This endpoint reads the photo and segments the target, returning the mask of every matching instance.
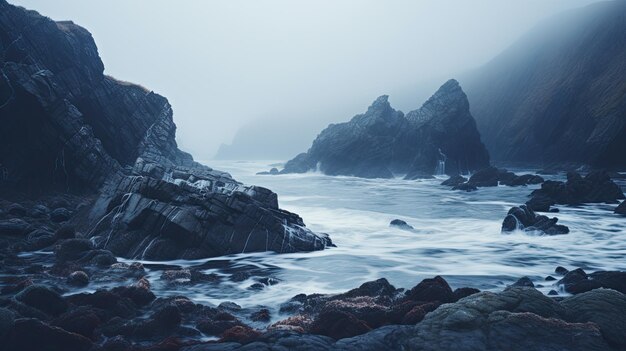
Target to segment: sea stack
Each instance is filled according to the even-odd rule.
[[[368,178],[388,178],[403,176],[407,179],[427,178],[436,175],[454,175],[477,170],[489,166],[489,155],[481,141],[474,119],[469,110],[469,103],[465,94],[456,80],[449,80],[419,109],[406,114],[391,107],[387,95],[380,96],[371,105],[365,113],[357,115],[348,122],[330,125],[319,134],[308,151],[297,156],[288,162],[280,173],[303,173],[317,168],[327,175],[344,175]]]

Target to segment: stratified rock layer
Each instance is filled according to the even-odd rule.
[[[449,80],[419,109],[411,112],[406,115],[392,108],[388,101],[388,96],[384,95],[375,100],[365,113],[356,116],[346,123],[332,124],[320,133],[307,153],[303,153],[286,163],[281,173],[303,173],[311,170],[318,169],[328,175],[345,175],[369,178],[389,178],[399,174],[411,179],[429,177],[435,174],[458,174],[483,168],[489,166],[489,156],[481,141],[475,122],[469,111],[469,101],[456,80]]]
[[[179,150],[176,143],[172,109],[167,99],[144,88],[106,76],[93,39],[89,32],[71,22],[58,22],[0,0],[0,110],[3,126],[0,130],[0,192],[7,194],[26,194],[36,196],[53,192],[69,192],[77,194],[100,194],[91,211],[84,208],[71,219],[84,234],[94,238],[98,247],[110,249],[120,256],[162,259],[210,257],[224,254],[267,250],[282,252],[318,250],[331,244],[327,236],[314,234],[306,228],[298,216],[279,209],[276,194],[264,188],[243,185],[226,174],[194,162],[190,155]],[[0,231],[13,232],[30,229],[15,221],[0,223]],[[67,220],[71,214],[57,210],[50,219],[60,222]]]

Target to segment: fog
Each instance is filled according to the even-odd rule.
[[[306,150],[315,135],[328,123],[344,121],[361,112],[379,95],[389,94],[393,106],[406,112],[419,107],[425,98],[447,79],[485,63],[504,49],[539,21],[561,11],[595,2],[591,0],[542,0],[426,1],[317,0],[313,1],[265,0],[245,1],[85,0],[8,0],[12,3],[33,9],[56,20],[71,20],[85,27],[93,34],[106,68],[106,74],[142,85],[167,97],[173,106],[179,145],[198,159],[212,158],[222,143],[230,144],[239,129],[244,128],[237,138],[244,147],[235,158],[283,158]]]

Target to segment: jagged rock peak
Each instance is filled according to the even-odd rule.
[[[424,103],[420,109],[407,113],[407,118],[411,121],[420,123],[428,121],[436,115],[440,118],[469,116],[469,102],[467,97],[457,80],[451,79],[445,83]]]
[[[454,79],[451,79],[444,84],[424,103],[422,108],[428,108],[432,107],[441,108],[449,108],[453,106],[463,105],[463,107],[469,109],[469,103],[466,95],[458,82]]]
[[[391,109],[391,105],[388,101],[389,96],[387,95],[381,95],[375,100],[373,102],[368,108],[368,112],[376,110],[384,110]]]

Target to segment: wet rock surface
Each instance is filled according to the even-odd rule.
[[[547,235],[559,235],[569,233],[569,228],[564,225],[557,224],[558,218],[554,217],[552,218],[542,215],[538,215],[526,205],[522,205],[510,209],[502,224],[502,233],[518,230],[522,230],[528,232],[536,232]]]
[[[332,325],[338,326],[337,333],[360,334],[352,337],[336,338],[301,333],[301,329],[274,329],[258,336],[251,342],[229,342],[191,346],[181,349],[188,351],[211,350],[245,350],[293,348],[300,350],[497,350],[507,349],[516,350],[536,349],[537,344],[549,350],[619,350],[625,346],[623,317],[626,310],[625,295],[614,290],[597,289],[558,301],[547,297],[530,286],[513,286],[499,293],[477,292],[457,301],[433,308],[420,319],[405,326],[397,325],[384,326],[368,331],[367,323],[357,318],[353,313],[336,311],[320,313],[322,323],[308,322],[302,318],[287,320],[291,323],[298,322],[311,325],[317,330],[326,331]],[[423,291],[430,292],[440,300],[448,300],[450,292],[443,287],[440,277],[421,283]]]
[[[512,186],[523,186],[543,183],[545,181],[541,176],[533,174],[526,174],[518,175],[505,169],[501,169],[491,166],[490,167],[482,168],[478,170],[469,177],[469,179],[459,175],[452,176],[440,185],[451,186],[453,190],[474,191],[481,187],[494,187],[499,185]]]
[[[406,179],[430,178],[434,174],[456,174],[475,170],[488,166],[489,157],[476,129],[474,120],[469,111],[469,103],[457,81],[449,80],[419,109],[405,114],[392,108],[388,101],[388,96],[384,95],[376,99],[364,114],[357,115],[347,123],[332,124],[322,131],[308,151],[297,156],[288,162],[280,173],[302,173],[317,169],[328,175],[344,175],[368,178],[390,178],[397,174],[404,174]]]
[[[579,205],[585,203],[618,203],[618,200],[625,198],[624,194],[620,188],[610,177],[606,171],[593,171],[583,177],[578,173],[570,171],[567,175],[567,181],[563,182],[559,181],[544,181],[540,188],[531,193],[531,199],[526,203],[530,208],[536,211],[549,211],[550,206],[557,204],[570,205]]]
[[[300,294],[283,303],[278,313],[262,306],[243,307],[225,301],[218,306],[197,304],[187,297],[180,295],[161,297],[151,291],[152,282],[142,263],[112,263],[105,265],[94,259],[105,252],[81,238],[58,238],[41,265],[33,265],[28,259],[15,257],[8,246],[0,250],[2,261],[0,273],[15,272],[11,279],[3,274],[0,283],[0,350],[28,349],[77,350],[105,349],[142,350],[253,350],[285,347],[305,350],[454,349],[469,342],[478,349],[499,350],[511,342],[527,348],[543,339],[553,349],[619,350],[624,347],[623,328],[619,322],[624,314],[624,272],[596,272],[588,274],[580,269],[569,270],[559,267],[560,280],[540,280],[549,288],[577,295],[553,301],[533,288],[537,283],[525,277],[501,293],[484,292],[471,288],[454,289],[441,277],[426,279],[407,290],[396,288],[385,279],[371,281],[344,293],[334,295]],[[199,268],[164,268],[155,281],[173,287],[217,281],[223,278],[202,272]],[[269,276],[262,278],[243,272],[231,276],[231,281],[252,280],[263,287],[281,282]],[[96,286],[92,291],[74,292],[85,283]],[[33,333],[42,334],[40,339],[27,338]],[[104,281],[115,287],[96,287]],[[215,341],[203,341],[208,336]],[[574,334],[576,343],[571,342]]]
[[[405,230],[414,230],[414,227],[410,225],[406,222],[402,220],[398,219],[395,219],[390,222],[390,226]]]

